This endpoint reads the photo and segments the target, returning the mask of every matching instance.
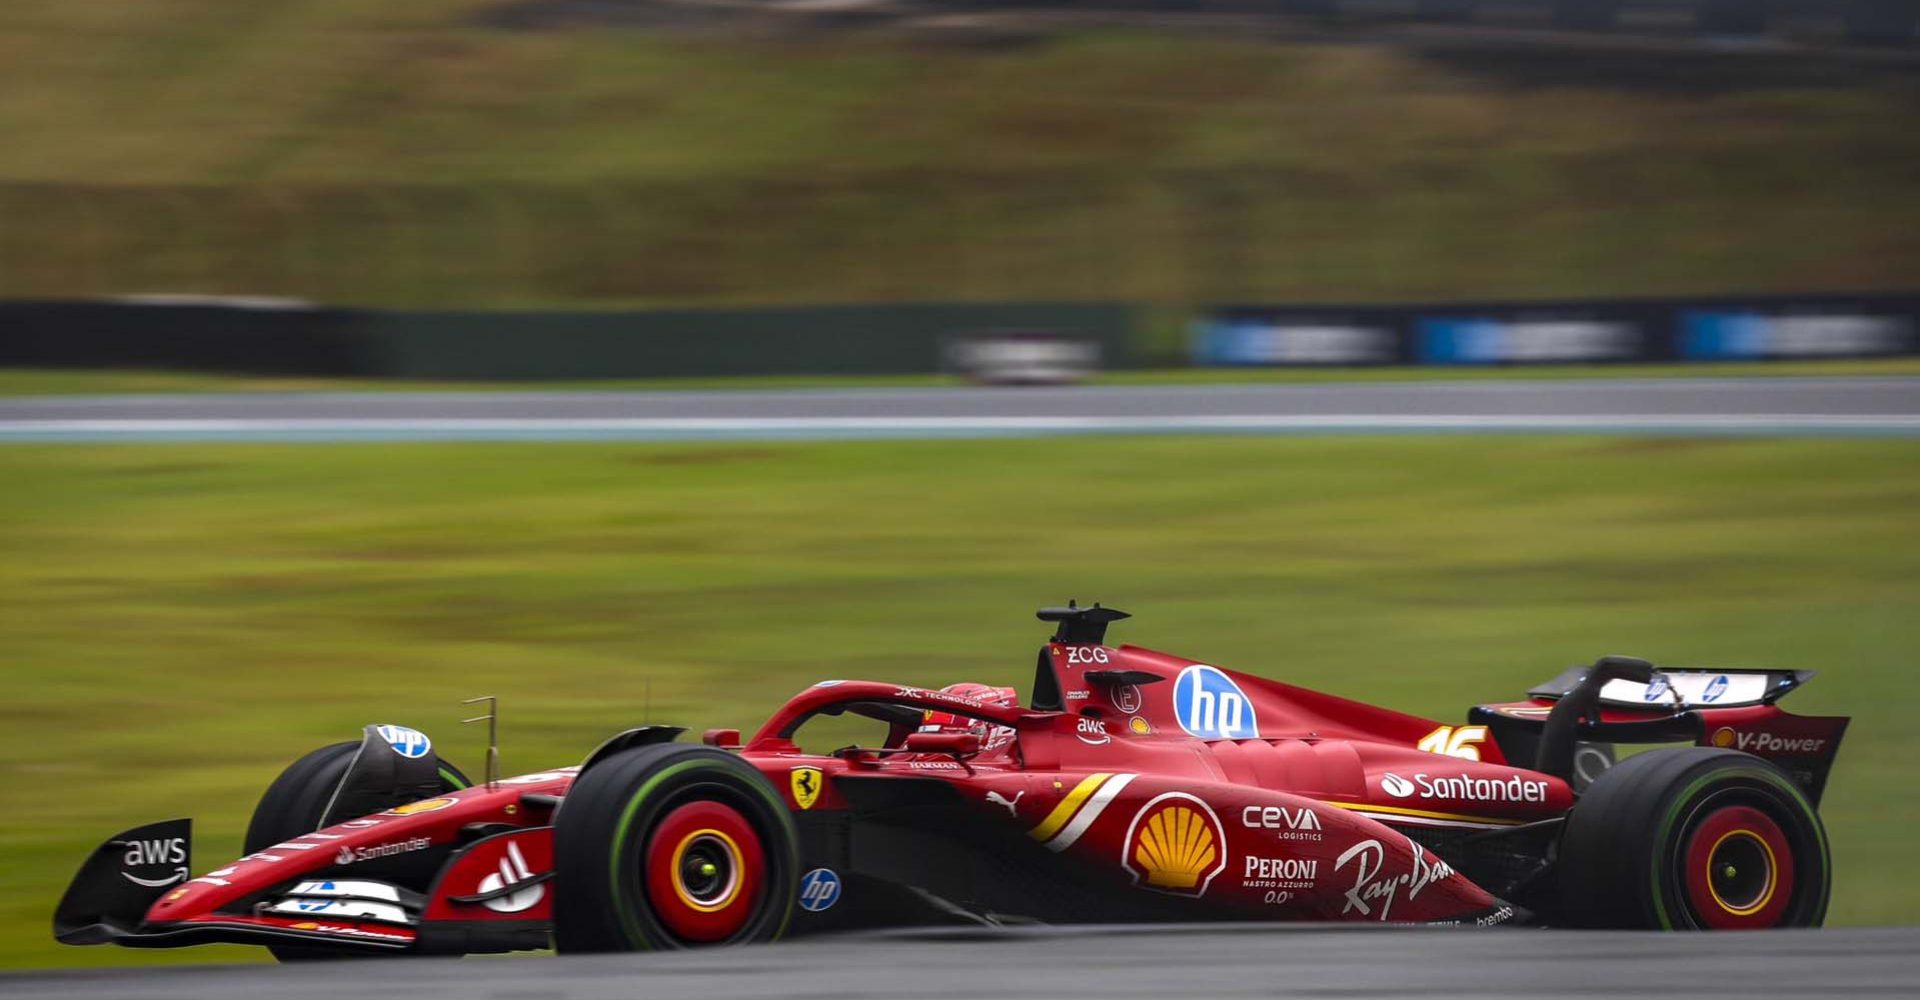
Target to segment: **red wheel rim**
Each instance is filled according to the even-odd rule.
[[[740,932],[756,909],[765,884],[765,864],[759,838],[750,824],[737,811],[722,803],[702,800],[676,807],[656,825],[646,850],[646,883],[648,898],[660,922],[677,937],[694,942],[718,942]]]
[[[1790,904],[1794,887],[1794,863],[1790,845],[1779,825],[1763,811],[1747,806],[1728,806],[1709,813],[1690,833],[1684,852],[1685,885],[1690,905],[1702,925],[1716,929],[1756,929],[1776,926]]]

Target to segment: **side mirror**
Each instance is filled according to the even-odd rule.
[[[916,732],[908,735],[902,748],[909,752],[936,753],[946,753],[965,756],[978,753],[982,742],[978,735],[971,733]]]
[[[1623,679],[1643,684],[1652,682],[1656,667],[1649,661],[1634,657],[1612,655],[1599,658],[1592,667],[1593,674],[1602,676],[1604,680]]]
[[[1650,683],[1657,668],[1650,661],[1629,656],[1604,656],[1596,661],[1579,684],[1556,702],[1543,725],[1533,770],[1557,776],[1569,781],[1573,781],[1578,725],[1583,717],[1598,716],[1598,703],[1601,690],[1612,679],[1625,679],[1640,683]]]

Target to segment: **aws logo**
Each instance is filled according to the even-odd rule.
[[[1092,745],[1103,745],[1111,742],[1111,737],[1107,730],[1103,720],[1090,717],[1082,717],[1077,720],[1076,735],[1082,742]]]
[[[1204,895],[1210,883],[1225,867],[1225,831],[1211,808],[1201,800],[1185,793],[1169,792],[1151,799],[1134,817],[1124,843],[1122,860],[1137,885],[1168,893],[1198,897]]]
[[[129,882],[150,888],[160,888],[189,879],[187,840],[184,836],[126,841],[123,868],[142,871],[147,874],[158,874],[150,870],[162,866],[172,866],[166,873],[166,878],[146,878],[125,869],[119,873]]]
[[[1256,710],[1244,692],[1231,678],[1215,667],[1195,664],[1182,670],[1175,681],[1174,698],[1178,724],[1189,734],[1205,739],[1258,739],[1259,731]]]

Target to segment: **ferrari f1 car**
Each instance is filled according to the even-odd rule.
[[[167,947],[205,942],[260,942],[284,960],[356,952],[467,953],[555,947],[563,953],[661,949],[760,941],[847,928],[959,922],[1333,921],[1735,929],[1820,925],[1830,889],[1828,844],[1816,807],[1848,719],[1789,716],[1775,702],[1808,681],[1809,672],[1753,669],[1659,670],[1643,660],[1610,656],[1534,687],[1527,700],[1474,707],[1461,726],[1440,723],[1137,647],[1104,643],[1117,609],[1068,606],[1038,613],[1058,629],[1042,649],[1026,706],[974,684],[944,691],[868,681],[824,680],[797,694],[744,743],[736,730],[708,730],[700,744],[675,742],[681,728],[644,725],[609,738],[577,765],[473,784],[414,729],[382,725],[298,759],[264,793],[245,836],[245,856],[194,876],[188,819],[159,822],[116,835],[86,860],[54,916],[55,937],[67,943]],[[836,717],[874,727],[870,743],[808,754],[796,739],[811,721]],[[1689,744],[1615,755],[1623,744]]]

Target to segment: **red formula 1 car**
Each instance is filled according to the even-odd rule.
[[[578,765],[473,785],[413,729],[370,725],[362,740],[322,748],[293,763],[265,792],[247,832],[245,857],[192,877],[189,820],[149,824],[108,840],[83,866],[54,916],[60,941],[160,947],[206,942],[262,942],[284,959],[361,952],[469,953],[546,947],[585,952],[749,942],[838,929],[908,924],[1200,920],[1351,921],[1728,929],[1819,925],[1828,904],[1830,857],[1816,806],[1848,720],[1787,715],[1774,702],[1807,681],[1808,672],[1765,670],[1660,671],[1640,660],[1612,656],[1534,688],[1530,700],[1472,708],[1464,725],[1444,724],[1132,646],[1106,646],[1105,629],[1124,613],[1096,606],[1041,610],[1058,631],[1041,651],[1028,705],[1015,705],[1008,690],[961,684],[945,691],[864,681],[824,680],[794,697],[742,745],[737,731],[707,731],[702,745],[672,742],[682,729],[646,726],[613,736]],[[808,754],[795,739],[815,720],[871,720],[871,743]],[[1614,745],[1689,743],[1619,758]]]

